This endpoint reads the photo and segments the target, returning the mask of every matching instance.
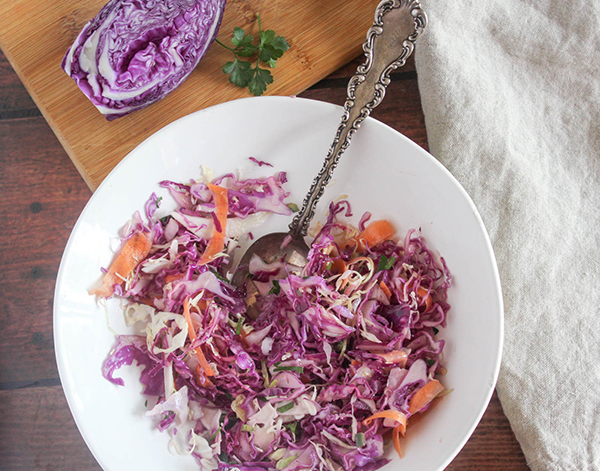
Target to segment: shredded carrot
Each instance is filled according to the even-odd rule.
[[[212,261],[215,257],[217,255],[223,251],[225,238],[228,209],[227,189],[209,183],[208,186],[214,197],[216,207],[215,212],[216,218],[220,227],[215,223],[214,231],[205,251],[202,256],[199,264],[203,265]]]
[[[188,334],[192,343],[196,340],[196,335],[194,327],[192,321],[189,308],[189,296],[184,301],[183,305],[185,318],[188,325]],[[202,368],[206,376],[214,376],[214,372],[210,366],[203,353],[200,346],[195,350],[199,364]]]
[[[374,420],[380,418],[388,418],[393,420],[399,423],[397,427],[402,434],[404,434],[406,427],[407,419],[406,415],[399,411],[393,410],[386,410],[378,412],[363,420],[363,425],[367,426]]]
[[[349,247],[353,249],[357,247],[358,243],[355,237],[351,237],[340,243],[340,250],[344,250]]]
[[[386,363],[398,364],[401,368],[405,366],[408,358],[408,354],[404,351],[400,350],[396,350],[386,353],[381,353],[377,355],[382,357]]]
[[[207,308],[209,304],[209,300],[205,299],[199,299],[196,305],[201,311],[203,311]]]
[[[393,428],[393,439],[394,447],[396,451],[400,458],[404,457],[403,456],[400,445],[400,433],[404,434],[403,430],[402,432],[400,426]]]
[[[440,382],[436,380],[432,380],[416,392],[409,402],[409,411],[411,415],[418,412],[428,405],[433,399],[441,393],[444,389]]]
[[[169,283],[173,281],[177,281],[183,278],[185,274],[181,273],[177,273],[175,274],[170,274],[166,275],[164,280],[165,284]]]
[[[432,304],[431,294],[430,293],[429,294],[427,289],[421,286],[417,289],[417,294],[425,301],[426,307],[426,311],[427,311],[431,308]]]
[[[371,222],[359,236],[359,240],[363,243],[367,243],[369,247],[373,247],[379,243],[389,239],[397,232],[388,220],[377,220],[372,222]]]
[[[202,368],[198,365],[195,372],[196,374],[196,378],[199,384],[202,386],[210,388],[214,387],[214,385],[207,376],[203,373]]]
[[[380,418],[391,419],[397,422],[398,424],[392,431],[394,447],[396,450],[400,458],[402,458],[402,452],[400,446],[400,434],[404,435],[406,430],[407,424],[407,419],[406,415],[399,411],[393,410],[387,410],[378,412],[363,420],[363,425],[367,426],[374,420]]]
[[[333,260],[330,271],[334,274],[341,274],[345,272],[347,268],[347,264],[340,258]]]
[[[392,293],[383,280],[380,283],[380,287],[383,292],[389,301],[390,298],[391,300]]]
[[[89,295],[98,295],[102,297],[108,297],[112,295],[114,291],[114,285],[120,285],[131,273],[146,257],[151,249],[152,241],[141,232],[137,232],[124,243],[119,253],[110,266],[103,279],[102,287],[89,290]]]

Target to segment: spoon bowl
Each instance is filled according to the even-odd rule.
[[[232,280],[232,283],[237,286],[242,286],[249,278],[249,271],[248,270],[251,259],[255,256],[260,257],[265,263],[269,264],[278,261],[285,260],[288,269],[291,273],[300,272],[307,262],[307,256],[309,248],[303,238],[298,238],[292,237],[288,232],[279,232],[277,233],[271,233],[257,239],[248,249],[240,261]]]

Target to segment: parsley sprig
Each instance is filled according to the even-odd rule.
[[[226,63],[223,67],[223,72],[229,75],[229,82],[241,88],[248,87],[250,93],[257,96],[261,95],[266,91],[267,85],[273,83],[273,77],[269,69],[261,68],[261,64],[265,64],[272,68],[276,67],[276,62],[290,47],[285,38],[277,35],[273,30],[262,31],[260,16],[257,14],[259,32],[258,45],[254,44],[254,37],[245,33],[244,29],[238,27],[234,28],[231,40],[233,47],[228,46],[217,39],[216,42],[234,54],[234,60]],[[250,58],[256,55],[256,61],[245,60],[241,58]]]
[[[392,268],[396,260],[396,259],[395,255],[388,259],[385,255],[381,255],[381,257],[379,260],[376,272],[378,272],[384,270],[388,270]]]

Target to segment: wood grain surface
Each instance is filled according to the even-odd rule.
[[[86,22],[96,15],[106,0],[13,0],[0,2],[0,46],[84,179],[92,189],[96,188],[112,168],[136,146],[153,133],[176,119],[208,106],[249,95],[248,91],[231,85],[220,69],[232,56],[230,52],[215,43],[186,82],[167,97],[151,107],[111,122],[107,122],[60,67],[62,57]],[[359,54],[367,29],[372,23],[377,0],[228,0],[218,38],[228,44],[234,26],[240,26],[257,36],[256,12],[260,12],[263,29],[274,29],[289,40],[292,47],[278,62],[277,68],[273,70],[275,81],[267,90],[267,94],[286,95],[297,94],[345,64]]]
[[[0,267],[3,281],[0,285],[0,438],[0,469],[4,471],[38,470],[51,471],[95,471],[100,469],[78,432],[65,400],[55,364],[52,324],[53,292],[61,256],[74,223],[90,196],[91,192],[5,58],[0,54],[0,230]],[[463,449],[448,467],[450,471],[508,470],[526,471],[528,467],[495,394],[478,427]],[[373,115],[427,149],[427,140],[414,65],[412,61],[402,71],[395,74],[386,99]],[[304,92],[301,96],[340,104],[344,101],[346,82],[357,66],[355,61],[333,73]]]

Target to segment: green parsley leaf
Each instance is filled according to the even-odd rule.
[[[439,329],[438,329],[435,327],[432,328],[435,336],[436,335],[439,333]]]
[[[271,44],[275,38],[275,32],[272,30],[268,30],[264,31],[260,31],[259,36],[259,48],[263,48],[267,45]]]
[[[300,209],[299,208],[295,203],[288,203],[287,206],[293,213],[298,212],[299,212]]]
[[[378,265],[376,272],[377,271],[388,270],[392,268],[396,260],[394,256],[389,259],[384,255],[383,254],[379,260]]]
[[[275,279],[276,280],[272,280],[273,287],[270,290],[268,294],[273,294],[278,295],[280,292],[280,286],[279,281]]]
[[[227,62],[223,68],[223,72],[230,75],[229,82],[239,87],[246,87],[252,78],[252,63],[235,58],[234,62]]]
[[[276,38],[274,30],[261,31],[259,49],[259,56],[260,60],[266,63],[270,63],[270,61],[275,61],[281,57],[289,48],[289,45],[284,37],[278,36]],[[270,66],[274,68],[274,65]]]
[[[155,202],[157,208],[160,208],[160,204],[163,198],[162,196],[160,197],[158,197]]]
[[[250,38],[250,43],[251,43],[253,39],[251,36],[245,36],[245,35],[245,30],[239,27],[234,27],[233,34],[233,36],[231,40],[232,43],[236,48],[240,46],[244,40],[245,37],[247,38],[246,39]]]
[[[355,438],[357,447],[361,448],[365,446],[366,444],[365,436],[364,433],[360,432],[358,433],[357,433]]]
[[[266,91],[267,85],[273,82],[273,78],[271,72],[266,69],[261,69],[258,65],[252,69],[252,73],[250,81],[248,83],[248,88],[251,93],[256,96],[260,96]]]
[[[289,43],[288,43],[284,37],[280,36],[276,36],[271,43],[271,46],[276,49],[280,51],[281,51],[282,54],[286,52],[290,47]]]
[[[229,280],[228,280],[217,272],[217,271],[213,269],[209,269],[209,271],[215,275],[219,280],[225,283],[230,283]]]
[[[304,373],[303,372],[303,367],[301,366],[276,366],[273,371],[275,372],[286,371],[294,371],[300,374]]]
[[[276,409],[280,413],[284,413],[290,410],[294,407],[294,402],[291,402],[287,404]]]
[[[253,43],[254,37],[251,35],[245,35],[245,31],[241,28],[235,27],[233,32],[232,43],[235,47],[235,53],[240,56],[244,57],[248,57],[253,55],[257,51],[257,47]]]
[[[291,47],[285,38],[277,35],[273,30],[262,31],[260,17],[257,13],[259,33],[258,38],[258,46],[254,41],[254,37],[245,33],[245,30],[239,27],[234,28],[231,40],[232,47],[222,43],[217,38],[216,42],[233,53],[234,60],[226,63],[222,69],[225,74],[229,75],[229,82],[241,88],[248,87],[249,92],[257,96],[262,95],[266,90],[268,85],[274,82],[270,70],[260,67],[261,63],[266,64],[271,68],[275,67],[278,59]],[[257,56],[255,62],[239,59],[243,57],[253,57]]]
[[[209,442],[213,443],[216,438],[221,431],[222,428],[223,427],[219,426],[213,435],[209,438]]]
[[[268,63],[272,60],[276,60],[280,58],[283,53],[280,51],[274,48],[270,45],[267,45],[259,49],[259,57],[262,62]]]
[[[293,435],[294,433],[295,435],[298,423],[299,422],[290,422],[283,425],[292,432]]]
[[[243,320],[241,316],[238,320],[235,331],[237,336],[241,335],[242,328],[243,322]]]

